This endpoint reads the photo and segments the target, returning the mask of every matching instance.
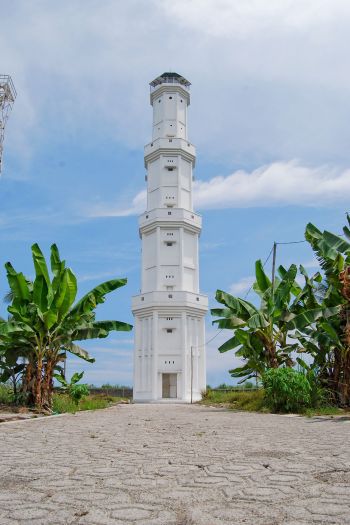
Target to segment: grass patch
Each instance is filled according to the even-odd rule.
[[[207,405],[220,405],[230,409],[252,411],[268,411],[264,403],[264,392],[262,388],[258,390],[250,391],[229,391],[225,392],[221,391],[208,390],[200,403]]]
[[[77,405],[71,400],[67,394],[54,393],[53,398],[53,413],[74,413],[78,411],[91,410],[103,409],[108,407],[120,401],[125,399],[120,397],[115,397],[104,395],[90,395],[85,398]]]
[[[334,406],[325,406],[324,407],[314,408],[310,408],[304,410],[306,411],[302,412],[302,414],[308,417],[320,416],[327,415],[347,415],[350,413],[345,410]]]
[[[261,389],[252,391],[222,391],[208,390],[200,403],[206,405],[215,405],[220,406],[234,410],[239,410],[268,413],[273,411],[267,406],[264,394],[264,390],[262,387]],[[350,413],[343,409],[333,406],[328,405],[315,408],[310,408],[300,407],[299,414],[304,415],[308,417],[312,417],[320,415],[346,415]]]
[[[13,388],[9,385],[0,383],[0,404],[12,404],[14,401]]]

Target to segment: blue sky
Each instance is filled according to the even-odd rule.
[[[19,93],[6,130],[3,172],[0,181],[0,263],[10,260],[19,271],[32,275],[30,245],[37,241],[47,254],[51,243],[55,242],[80,281],[80,295],[102,281],[117,276],[127,276],[128,285],[111,296],[98,311],[99,318],[112,318],[132,322],[130,303],[140,284],[140,248],[136,217],[144,208],[144,186],[143,147],[151,138],[151,112],[148,83],[165,70],[176,70],[192,82],[189,118],[189,138],[197,147],[195,207],[204,216],[201,240],[201,289],[209,295],[211,304],[217,287],[243,296],[250,285],[255,259],[266,258],[274,241],[302,240],[306,222],[314,222],[318,227],[340,232],[350,200],[349,100],[350,76],[348,67],[350,4],[344,0],[269,0],[193,0],[65,1],[1,1],[0,74],[10,74]],[[131,384],[132,372],[132,334],[116,333],[106,340],[93,341],[85,345],[96,358],[94,366],[72,359],[67,366],[71,372],[84,369],[86,382],[97,384],[104,382]],[[230,336],[223,331],[208,346],[208,383],[231,382],[228,370],[237,362],[232,354],[218,355],[217,346]],[[278,247],[278,262],[287,265],[293,262],[306,264],[311,272],[316,269],[312,253],[306,244]],[[4,269],[0,273],[0,296],[7,292]],[[216,334],[208,315],[207,339]],[[6,304],[1,304],[0,315],[6,315]]]

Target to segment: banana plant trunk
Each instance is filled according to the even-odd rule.
[[[53,383],[53,377],[54,369],[56,362],[53,358],[48,358],[46,362],[44,374],[42,384],[42,399],[41,401],[43,410],[52,411],[52,405]]]
[[[30,406],[34,405],[35,401],[34,389],[35,381],[35,369],[36,369],[35,365],[31,360],[27,364],[23,378],[21,389],[21,391],[25,396],[27,405]]]
[[[42,406],[42,382],[43,362],[41,354],[38,358],[36,366],[35,381],[34,387],[35,397],[35,407],[39,410],[41,410]]]

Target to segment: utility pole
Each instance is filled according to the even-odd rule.
[[[193,402],[193,347],[191,344],[191,401],[190,399],[191,405]]]
[[[14,103],[17,94],[14,85],[10,76],[8,75],[0,75],[0,172],[1,174],[2,162],[2,158],[4,137],[5,127]]]
[[[274,289],[275,276],[276,262],[276,258],[277,244],[278,243],[274,242],[273,247],[273,252],[272,269],[272,293]]]

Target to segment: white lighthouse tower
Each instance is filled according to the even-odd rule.
[[[139,218],[139,231],[142,242],[142,264],[141,293],[133,298],[132,308],[135,319],[134,378],[134,400],[139,402],[156,401],[180,401],[187,402],[199,400],[206,384],[205,341],[205,326],[204,317],[208,308],[207,296],[199,293],[198,239],[201,231],[201,217],[193,211],[192,196],[193,169],[195,164],[195,147],[187,140],[187,108],[190,102],[189,82],[178,73],[164,73],[151,82],[150,100],[153,110],[153,141],[145,146],[145,160],[147,187],[147,211]]]

